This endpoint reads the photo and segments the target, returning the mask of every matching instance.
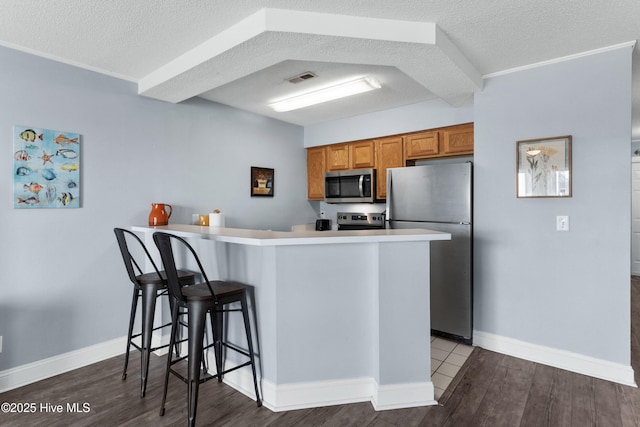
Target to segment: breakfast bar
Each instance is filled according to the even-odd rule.
[[[172,233],[187,239],[198,253],[210,279],[233,280],[250,286],[255,344],[264,406],[276,411],[369,401],[379,410],[436,404],[430,374],[430,326],[429,253],[430,240],[450,240],[450,234],[421,229],[288,232],[211,227],[194,225],[169,225],[164,226],[133,226],[132,231],[143,233],[148,246],[153,247],[152,235],[156,230]],[[240,369],[226,376],[224,381],[249,396],[254,395],[250,370]],[[240,319],[229,318],[228,340],[240,347],[247,348]]]

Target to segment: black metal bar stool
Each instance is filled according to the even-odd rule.
[[[153,327],[156,304],[157,298],[168,294],[166,276],[165,272],[158,268],[146,247],[139,237],[130,231],[120,228],[114,228],[115,233],[126,269],[133,286],[133,292],[124,368],[122,378],[126,379],[131,345],[141,352],[141,397],[145,396],[149,366],[150,352],[169,346],[167,344],[151,348],[153,331],[169,326],[171,322],[157,327]],[[140,266],[132,254],[128,244],[133,241],[140,251],[139,257],[145,256],[153,267],[154,271],[149,273],[143,273]],[[193,272],[181,270],[177,272],[179,282],[181,286],[190,285],[196,281]],[[134,335],[133,330],[139,297],[142,301],[142,323],[141,332]],[[137,345],[133,340],[141,336],[141,346]],[[173,312],[174,305],[172,298],[168,299]],[[133,244],[131,248],[135,251]]]
[[[247,302],[247,291],[245,286],[233,282],[208,280],[201,263],[193,248],[181,237],[156,231],[153,236],[161,255],[167,277],[168,288],[176,303],[172,309],[172,329],[160,416],[164,415],[169,377],[171,372],[188,384],[188,421],[190,426],[195,425],[199,384],[214,378],[221,382],[224,374],[242,367],[250,365],[252,369],[257,406],[262,404],[259,392],[256,371]],[[222,335],[222,312],[240,311],[243,316],[248,352],[224,342]],[[176,242],[177,247],[184,248],[196,263],[202,275],[203,282],[187,287],[180,287],[178,271],[176,267],[172,242]],[[179,307],[186,307],[188,314],[188,356],[173,358],[173,344],[176,338],[176,330],[178,326],[178,315]],[[213,375],[206,373],[201,377],[199,368],[203,350],[212,346],[215,348],[217,373]],[[222,372],[222,350],[223,346],[246,356],[249,361]],[[209,312],[212,329],[213,344],[203,346],[206,313]],[[188,357],[188,373],[186,378],[171,367],[185,358]],[[240,309],[229,309],[224,307],[232,303],[240,303]]]

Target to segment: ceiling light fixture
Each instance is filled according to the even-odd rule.
[[[356,79],[342,82],[326,87],[277,101],[268,105],[277,112],[284,112],[302,108],[345,97],[361,93],[380,88],[381,86],[378,81],[370,77],[361,77]]]

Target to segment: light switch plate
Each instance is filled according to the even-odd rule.
[[[556,219],[556,230],[559,231],[569,231],[569,216],[557,216]]]

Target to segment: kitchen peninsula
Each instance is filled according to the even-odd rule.
[[[209,227],[193,225],[169,225],[157,227],[135,226],[131,230],[144,233],[145,243],[152,248],[154,231],[170,232],[187,239],[198,253],[210,279],[234,280],[253,287],[255,322],[253,326],[264,405],[275,411],[322,406],[334,404],[369,401],[379,410],[436,404],[430,375],[429,244],[431,240],[450,240],[450,234],[421,229],[407,230],[310,231],[286,232]],[[248,370],[240,369],[225,377],[226,382],[248,395],[252,394],[252,380]],[[240,318],[229,320],[228,340],[244,348]]]

